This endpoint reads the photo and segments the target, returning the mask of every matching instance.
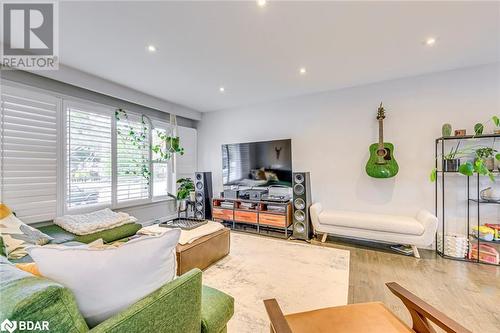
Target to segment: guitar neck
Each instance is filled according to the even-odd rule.
[[[378,120],[379,124],[379,142],[378,140],[379,149],[382,149],[383,147],[383,119],[381,118]]]

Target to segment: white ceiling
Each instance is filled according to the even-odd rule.
[[[270,0],[265,8],[258,7],[255,1],[241,2],[60,2],[60,59],[63,64],[121,84],[145,93],[203,111],[225,109],[390,79],[500,61],[500,2],[280,2]],[[427,47],[421,42],[432,35],[438,38],[435,47]],[[157,53],[151,54],[145,50],[148,43],[157,46]],[[300,76],[299,67],[307,67],[307,75]],[[225,94],[219,93],[219,86],[225,86]]]

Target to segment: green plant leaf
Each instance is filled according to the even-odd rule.
[[[474,171],[481,175],[486,175],[490,172],[489,171],[486,167],[483,159],[476,159],[476,160],[474,164]]]
[[[497,116],[493,116],[492,119],[495,125],[495,126],[500,127],[500,118]]]
[[[435,167],[431,172],[430,176],[430,180],[431,182],[435,182],[437,178],[437,170]]]
[[[496,181],[495,176],[492,172],[488,171],[488,175],[491,181],[494,182]]]
[[[467,176],[472,176],[474,172],[475,169],[471,162],[467,162],[464,164],[460,165],[459,170],[460,173]]]
[[[495,158],[500,161],[500,153],[499,153],[497,154],[496,154]]]

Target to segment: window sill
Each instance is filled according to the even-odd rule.
[[[136,201],[132,201],[118,204],[113,206],[109,204],[100,204],[85,206],[75,207],[66,209],[64,214],[74,215],[77,214],[83,214],[88,213],[107,208],[114,210],[127,209],[139,207],[143,206],[154,205],[168,202],[175,201],[175,199],[171,197],[159,197],[159,198],[144,200]]]

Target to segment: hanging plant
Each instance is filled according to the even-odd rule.
[[[140,150],[147,150],[149,149],[159,157],[156,161],[164,162],[168,161],[176,154],[184,155],[184,149],[180,145],[180,138],[175,135],[177,126],[175,114],[170,116],[170,130],[166,133],[161,131],[157,131],[157,136],[161,142],[155,145],[149,142],[149,133],[151,121],[147,116],[141,114],[141,127],[138,131],[134,126],[130,125],[128,115],[126,111],[118,108],[115,112],[115,119],[118,121],[126,121],[125,131],[118,128],[117,133],[124,141],[128,141],[135,147]],[[124,172],[127,174],[140,175],[144,177],[149,185],[151,177],[151,173],[149,165],[149,156],[143,156],[140,161],[132,160],[136,164],[134,169]]]

